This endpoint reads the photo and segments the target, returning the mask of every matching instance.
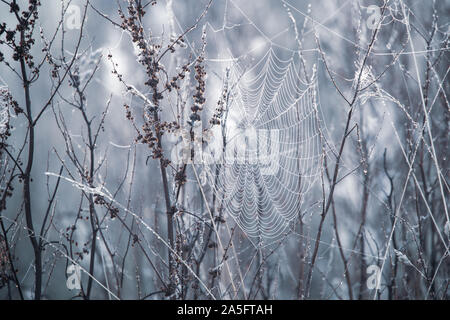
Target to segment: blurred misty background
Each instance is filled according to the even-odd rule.
[[[448,95],[450,1],[444,0],[344,0],[311,2],[300,0],[147,0],[63,0],[1,0],[0,5],[0,299],[450,299],[449,141],[450,113]],[[233,160],[220,162],[227,151]]]

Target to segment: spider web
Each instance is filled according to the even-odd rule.
[[[208,57],[208,64],[217,63],[217,74],[226,69],[223,81],[224,103],[224,110],[221,116],[221,125],[213,129],[214,140],[203,153],[205,175],[215,196],[215,210],[232,217],[255,246],[265,245],[277,240],[289,230],[295,218],[299,216],[306,199],[306,195],[320,175],[324,151],[323,135],[321,134],[317,92],[317,80],[314,70],[311,79],[306,80],[301,69],[302,57],[299,48],[291,48],[275,43],[257,27],[233,1],[226,1],[223,27],[215,28],[211,25],[207,29],[216,41],[214,47],[218,58]],[[234,55],[227,39],[227,31],[254,28],[261,35],[262,41],[253,48],[238,56]],[[227,15],[231,8],[235,9],[235,13],[243,15],[245,23],[231,23],[227,21]],[[293,31],[293,27],[282,32]],[[248,39],[256,38],[252,35]]]

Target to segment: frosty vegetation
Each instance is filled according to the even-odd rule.
[[[437,299],[450,299],[449,131],[450,113],[448,93],[450,8],[448,1],[384,0],[293,1],[181,0],[0,0],[0,299]]]

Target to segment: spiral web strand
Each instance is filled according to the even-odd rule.
[[[300,56],[298,52],[291,53],[287,61],[280,58],[271,46],[263,57],[250,68],[246,70],[237,63],[230,67],[227,81],[230,85],[226,119],[222,119],[222,127],[214,135],[217,141],[214,149],[204,153],[205,162],[210,164],[206,169],[210,184],[217,198],[216,209],[230,215],[255,245],[267,244],[278,239],[289,227],[291,222],[299,215],[307,193],[319,175],[323,153],[322,142],[319,125],[316,91],[317,82],[315,76],[309,83],[300,77]],[[218,139],[224,133],[225,140]]]

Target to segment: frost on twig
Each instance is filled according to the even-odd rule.
[[[59,177],[66,181],[70,183],[75,187],[87,193],[100,196],[114,203],[115,205],[126,213],[131,215],[142,225],[156,237],[164,246],[168,248],[171,252],[186,268],[190,272],[194,278],[196,278],[206,291],[211,298],[215,299],[215,297],[208,287],[198,276],[186,261],[173,249],[171,247],[164,239],[159,233],[152,228],[139,216],[130,210],[125,206],[119,203],[114,199],[112,194],[103,186],[94,187],[94,188],[78,182],[66,177],[50,172],[44,173],[49,176]]]

